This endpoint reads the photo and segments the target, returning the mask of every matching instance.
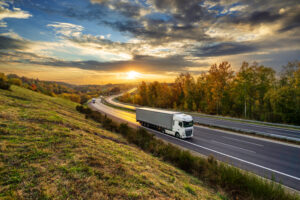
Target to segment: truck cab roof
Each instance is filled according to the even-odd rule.
[[[185,121],[190,122],[188,121],[193,121],[193,120],[192,116],[181,113],[176,113],[173,118],[174,120],[181,121]]]
[[[163,113],[170,114],[182,114],[179,112],[166,110],[158,109],[151,108],[145,107],[138,107],[137,109],[147,110],[150,111]]]

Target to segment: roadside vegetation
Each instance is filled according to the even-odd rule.
[[[10,83],[8,81],[6,76],[2,73],[0,73],[0,89],[7,90],[11,89],[10,88]]]
[[[146,152],[150,153],[150,154],[172,164],[190,174],[196,177],[216,190],[225,191],[228,197],[232,199],[244,199],[279,200],[286,199],[284,200],[300,199],[298,195],[286,192],[284,188],[279,184],[274,182],[274,179],[271,181],[246,172],[239,169],[217,161],[211,155],[207,159],[192,155],[189,151],[183,150],[171,144],[165,144],[162,140],[154,138],[154,135],[141,128],[137,129],[130,128],[126,123],[118,124],[100,113],[92,110],[83,106],[77,106],[76,109],[80,112],[86,115],[86,118],[91,118],[102,124],[105,129],[121,134],[127,139],[127,141],[136,145]],[[191,193],[194,191],[187,186],[185,189]]]
[[[188,73],[179,75],[174,82],[169,84],[156,82],[148,83],[142,82],[139,86],[137,92],[133,95],[127,93],[117,99],[120,101],[145,106],[175,109],[187,111],[195,111],[208,114],[228,116],[272,122],[293,124],[300,125],[300,62],[295,61],[288,64],[282,67],[281,73],[277,74],[273,69],[256,63],[251,64],[244,62],[237,72],[233,71],[231,65],[227,62],[223,62],[218,65],[214,64],[207,73],[203,73],[199,76],[195,77]]]
[[[0,88],[4,89],[10,85],[14,85],[18,86],[51,96],[55,97],[56,96],[68,99],[74,102],[83,104],[93,97],[97,97],[101,95],[111,95],[119,93],[124,90],[128,90],[132,85],[125,84],[121,84],[91,85],[74,85],[61,82],[46,81],[42,81],[37,79],[32,79],[24,77],[20,77],[14,74],[10,74],[6,75],[0,72]]]
[[[100,124],[91,119],[99,119],[99,113],[89,114],[87,119],[74,108],[80,104],[61,98],[48,96],[26,89],[12,85],[9,91],[0,89],[0,199],[87,199],[91,200],[106,199],[220,199],[225,198],[221,190],[218,194],[196,178],[154,156],[149,155],[130,143],[120,134],[113,133],[106,130],[120,131],[119,127],[103,116]]]

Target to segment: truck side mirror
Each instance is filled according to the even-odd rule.
[[[179,126],[182,127],[182,122],[179,122]]]

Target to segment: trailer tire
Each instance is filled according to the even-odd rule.
[[[180,138],[180,134],[177,132],[176,131],[175,136],[176,138]]]

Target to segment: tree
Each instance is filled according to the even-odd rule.
[[[212,65],[208,73],[207,77],[208,91],[210,94],[208,105],[209,105],[209,109],[213,112],[217,114],[219,114],[221,110],[224,105],[225,99],[224,100],[226,90],[229,89],[230,83],[232,80],[234,76],[234,72],[231,68],[231,65],[227,62],[223,62],[218,65],[216,64]]]
[[[148,105],[148,100],[147,91],[148,93],[147,89],[147,85],[144,81],[140,84],[142,85],[139,85],[138,89],[138,93],[140,97],[141,103],[140,105]]]
[[[10,85],[7,81],[7,78],[4,73],[0,73],[0,89],[9,90],[10,89]]]
[[[10,78],[9,81],[9,83],[14,85],[21,86],[22,86],[22,82],[21,79],[17,78]]]

